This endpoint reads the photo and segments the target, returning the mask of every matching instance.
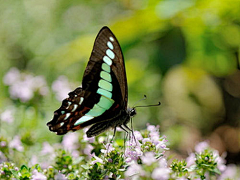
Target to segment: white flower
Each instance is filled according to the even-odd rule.
[[[78,144],[77,146],[78,140],[78,134],[76,133],[69,133],[65,135],[64,135],[63,139],[62,144],[65,149],[69,151],[72,151],[78,148]]]
[[[43,148],[41,152],[42,155],[50,154],[54,153],[54,149],[48,142],[44,142],[43,144]]]
[[[204,151],[205,149],[209,148],[209,144],[205,141],[198,143],[195,147],[195,151],[198,153],[200,153]]]
[[[19,136],[15,136],[12,141],[9,142],[9,146],[10,148],[15,149],[21,152],[24,150],[23,145],[22,147],[22,143]]]
[[[162,157],[162,159],[161,157],[158,161],[159,167],[164,168],[168,167],[167,166],[167,160],[166,159]]]
[[[163,168],[159,167],[159,168],[154,169],[152,173],[152,176],[151,177],[155,180],[165,180],[169,179],[171,170],[168,168]]]
[[[134,131],[134,135],[137,141],[138,140],[142,140],[143,138],[140,132],[138,131]]]
[[[145,173],[141,166],[134,161],[132,163],[127,169],[124,174],[126,175],[124,176],[130,177],[135,176],[139,176],[140,174],[140,176],[145,174]]]
[[[33,175],[32,176],[32,180],[47,180],[47,178],[44,174],[40,173],[35,169],[34,169],[32,173]]]
[[[154,155],[156,155],[152,152],[146,152],[141,158],[143,164],[149,165],[148,166],[157,161],[157,160]]]
[[[10,69],[5,75],[3,79],[4,84],[9,85],[11,85],[18,81],[19,81],[20,77],[20,73],[18,69],[14,67]]]
[[[223,159],[220,155],[219,157],[219,153],[216,149],[215,151],[214,149],[213,154],[216,159],[214,160],[217,162],[217,166],[220,171],[223,172],[226,168],[225,162],[226,163],[225,159]]]
[[[67,180],[67,178],[64,174],[58,173],[58,174],[54,176],[54,180]]]
[[[70,86],[68,79],[64,76],[59,76],[57,80],[53,82],[52,86],[52,90],[56,93],[56,96],[57,100],[61,101],[66,98],[68,97],[68,93],[71,91]]]
[[[31,166],[32,166],[39,163],[38,161],[38,157],[35,155],[33,155],[30,160],[29,163]]]
[[[90,163],[91,164],[93,165],[94,164],[98,162],[102,164],[103,164],[103,160],[95,155],[95,153],[92,154],[95,159],[95,160]]]
[[[104,153],[109,153],[115,149],[112,145],[111,143],[107,143],[105,146],[104,144],[105,148],[106,149],[101,149],[101,152]]]
[[[235,164],[229,164],[226,168],[224,172],[220,175],[219,180],[231,179],[235,179],[237,174],[237,168]]]
[[[93,149],[94,149],[92,145],[88,144],[87,143],[85,150],[84,148],[83,153],[89,156],[91,156],[91,153]]]
[[[1,112],[0,118],[1,120],[9,123],[9,124],[13,122],[14,120],[14,114],[15,110],[13,109],[9,109],[5,110],[2,114]]]
[[[195,164],[195,162],[196,158],[194,153],[191,153],[186,159],[187,167],[189,167],[194,164]]]

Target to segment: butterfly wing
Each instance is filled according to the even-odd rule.
[[[99,75],[99,70],[104,69],[104,71],[110,72],[111,76],[115,76],[116,80],[120,87],[121,92],[121,95],[119,95],[119,100],[117,101],[122,101],[123,105],[123,107],[127,108],[128,93],[126,74],[124,60],[122,51],[120,46],[116,38],[109,28],[105,26],[100,31],[96,38],[91,56],[85,71],[84,73],[82,85],[83,89],[88,91],[95,92],[98,88],[98,80],[96,80],[97,76],[98,78],[102,78]],[[110,67],[110,70],[107,69]],[[108,65],[109,67],[105,66]]]
[[[103,27],[100,31],[96,38],[89,62],[84,73],[82,84],[82,88],[78,88],[69,93],[69,97],[62,101],[62,105],[59,109],[55,111],[53,119],[47,124],[50,130],[55,132],[59,135],[64,134],[71,130],[74,131],[85,127],[92,124],[110,120],[120,115],[121,110],[127,108],[127,82],[124,61],[120,46],[115,36],[108,27]]]

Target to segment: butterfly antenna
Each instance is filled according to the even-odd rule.
[[[160,106],[161,104],[161,102],[158,102],[158,104],[149,105],[143,106],[136,106],[133,108],[140,107],[145,107],[156,106]]]
[[[136,102],[134,103],[133,107],[137,104],[143,100],[146,100],[147,96],[145,94],[144,97]]]

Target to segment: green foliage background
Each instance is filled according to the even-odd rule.
[[[61,75],[68,77],[69,81],[77,86],[81,85],[82,76],[92,49],[94,40],[99,30],[105,25],[109,26],[119,40],[124,54],[129,88],[129,105],[131,106],[145,94],[149,97],[141,104],[152,104],[162,101],[161,107],[137,109],[139,115],[134,118],[134,129],[140,129],[148,122],[161,125],[161,129],[169,136],[172,145],[180,144],[182,138],[187,137],[191,133],[210,133],[215,125],[224,121],[225,109],[221,87],[214,79],[223,79],[237,72],[237,58],[240,48],[240,15],[239,11],[240,1],[236,0],[160,0],[120,0],[116,1],[106,0],[99,1],[95,0],[10,0],[6,1],[0,0],[0,65],[1,69],[0,74],[1,80],[10,67],[16,67],[22,71],[44,76],[47,80],[49,86]],[[40,100],[36,99],[27,104],[14,101],[9,98],[8,88],[0,81],[0,104],[1,112],[8,106],[17,106],[17,112],[14,125],[1,124],[1,134],[11,138],[16,134],[20,135],[25,143],[40,144],[46,141],[53,143],[61,138],[49,132],[46,124],[52,117],[54,112],[60,105],[53,93]],[[239,125],[239,120],[234,122],[230,125]]]

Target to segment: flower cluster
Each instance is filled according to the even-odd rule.
[[[125,152],[126,158],[125,160],[129,165],[125,173],[125,177],[139,179],[140,177],[147,178],[158,179],[158,177],[162,177],[164,179],[169,179],[171,170],[167,166],[167,162],[164,156],[164,152],[168,149],[166,145],[167,141],[165,136],[160,137],[159,131],[159,127],[147,124],[147,130],[143,131],[142,133],[138,131],[134,131],[133,138],[130,139],[130,141],[127,141],[126,146],[127,147]],[[148,169],[147,173],[144,169]]]
[[[11,68],[6,74],[3,79],[4,84],[8,86],[9,86],[9,93],[11,98],[15,100],[19,99],[22,102],[27,102],[33,98],[35,93],[37,92],[39,96],[44,96],[48,94],[48,87],[44,77],[42,76],[34,76],[30,74],[22,73],[16,68]]]
[[[80,131],[68,134],[64,136],[61,142],[51,145],[47,142],[43,142],[40,153],[34,155],[29,163],[30,167],[23,165],[19,167],[8,161],[12,159],[10,151],[15,151],[22,152],[24,148],[19,136],[16,136],[10,141],[1,137],[0,142],[1,149],[0,154],[0,179],[32,179],[36,180],[41,179],[59,179],[63,180],[72,179],[102,179],[106,180],[115,179],[128,180],[137,179],[162,180],[175,179],[179,180],[196,179],[211,179],[213,178],[223,180],[228,178],[235,179],[239,178],[239,168],[234,165],[225,165],[224,157],[221,157],[216,150],[211,149],[207,142],[202,142],[195,146],[195,152],[189,154],[189,157],[184,160],[173,160],[166,156],[167,146],[168,142],[165,136],[160,136],[158,126],[148,125],[146,130],[140,131],[129,132],[127,141],[118,137],[124,136],[123,132],[117,132],[116,138],[111,144],[106,134],[92,138],[87,138],[84,131]],[[46,158],[41,161],[41,156]]]

